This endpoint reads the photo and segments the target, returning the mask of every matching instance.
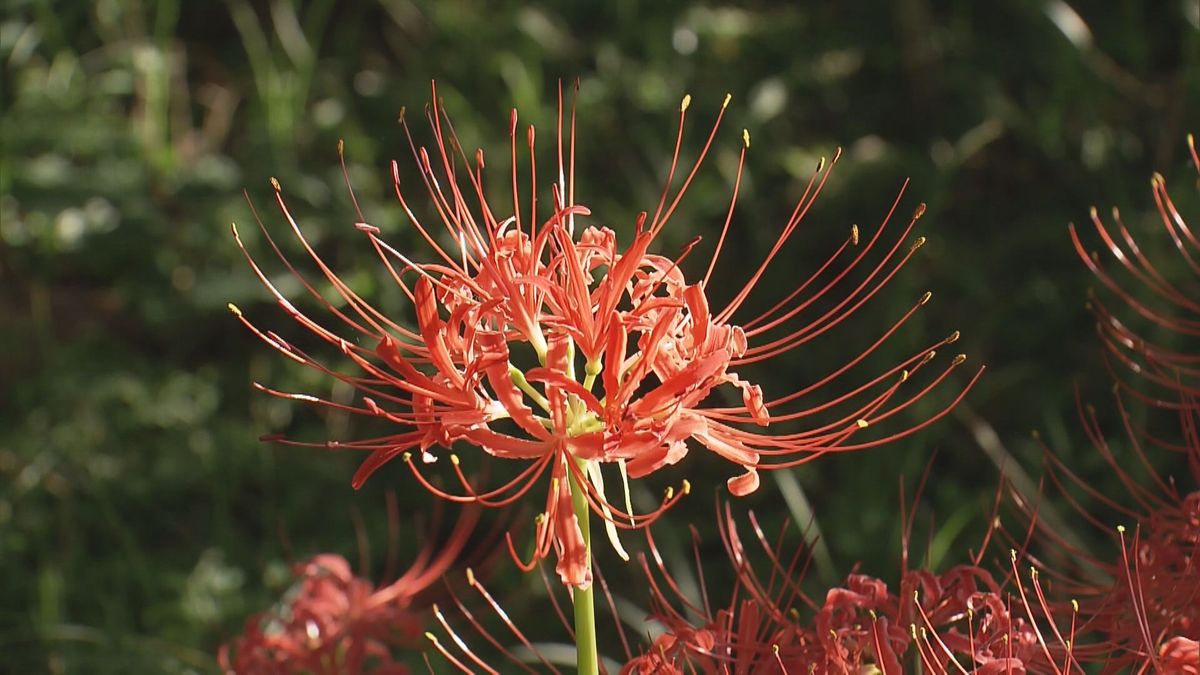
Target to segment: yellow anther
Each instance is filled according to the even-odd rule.
[[[674,488],[668,485],[665,492],[665,499],[670,501],[674,495]]]
[[[684,495],[690,494],[691,487],[690,483],[687,479],[683,479],[681,491]]]
[[[1117,530],[1120,534],[1124,534],[1126,529],[1124,525],[1117,525]]]
[[[905,382],[909,378],[910,372],[906,369],[902,371],[901,382]]]
[[[438,638],[432,632],[426,631],[424,635],[429,640],[435,644],[438,644]]]
[[[954,366],[961,365],[968,357],[964,354],[960,353],[953,358],[952,365]]]
[[[750,148],[750,134],[748,129],[743,129],[743,140],[745,148]]]
[[[1038,577],[1038,570],[1034,567],[1030,566],[1030,578],[1036,581]]]
[[[870,608],[869,613],[869,614],[873,622],[877,620],[877,615],[875,611],[876,610],[871,609]]]
[[[337,151],[340,156],[344,153],[344,140],[339,138],[337,144]]]
[[[726,108],[730,102],[732,97],[731,93],[727,93],[722,104],[722,109]]]
[[[681,113],[682,112],[686,111],[689,106],[691,102],[691,98],[690,94],[685,94],[681,102],[680,109]]]
[[[816,172],[819,173],[823,170],[826,160],[827,159],[823,156],[820,157],[816,167]]]
[[[1017,557],[1017,553],[1015,549],[1010,549],[1010,559],[1014,561],[1015,561]]]
[[[851,241],[852,245],[858,245],[860,238],[859,229],[857,224],[853,224],[851,230]]]
[[[916,207],[912,219],[916,220],[920,218],[925,214],[927,205],[923,202]]]
[[[926,291],[921,297],[918,304],[922,306],[928,303],[932,296],[931,291]]]
[[[281,186],[279,182],[275,177],[270,177],[270,183],[274,190],[278,192],[281,191]]]
[[[915,251],[921,247],[926,243],[926,237],[920,235],[914,242],[911,248],[911,251]]]
[[[407,463],[407,462],[411,462],[411,452],[404,452],[402,456],[402,460]]]
[[[450,459],[450,460],[453,465],[458,466],[460,463],[459,457],[455,454],[451,454]]]
[[[778,644],[773,644],[772,646],[773,654],[778,655],[780,651],[780,648]]]
[[[468,567],[466,570],[466,576],[469,587],[474,587],[476,583],[475,575],[472,568]]]
[[[1077,600],[1072,598],[1071,602],[1072,606],[1074,612],[1077,613],[1079,612],[1079,604]]]
[[[958,330],[954,330],[945,340],[945,344],[951,344],[957,341],[960,337],[960,333]]]
[[[860,418],[856,422],[857,427],[860,429],[866,429],[869,425],[868,421]]]
[[[238,317],[242,317],[243,315],[240,309],[236,305],[232,303],[228,303],[227,306],[231,313]]]

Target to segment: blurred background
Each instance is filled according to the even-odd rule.
[[[4,0],[0,33],[0,653],[13,672],[216,672],[215,649],[288,586],[290,564],[319,551],[338,551],[364,570],[387,549],[385,494],[400,493],[401,551],[411,559],[431,500],[399,465],[384,468],[359,492],[349,487],[356,457],[258,442],[259,434],[282,432],[306,440],[355,437],[353,422],[252,392],[249,382],[345,398],[329,381],[274,354],[229,315],[231,301],[265,327],[296,339],[302,332],[274,307],[232,241],[228,224],[238,222],[253,252],[268,260],[243,189],[277,233],[286,224],[272,207],[269,177],[278,177],[306,234],[364,296],[395,298],[360,232],[342,181],[335,145],[344,138],[348,168],[363,209],[395,247],[425,254],[391,194],[388,161],[397,159],[410,186],[418,177],[396,116],[406,106],[419,141],[429,139],[422,116],[432,78],[466,148],[485,147],[496,186],[506,179],[509,110],[538,126],[543,177],[550,174],[556,83],[579,78],[578,198],[620,233],[657,202],[672,151],[680,98],[693,95],[683,157],[694,157],[727,91],[734,97],[713,149],[660,248],[671,255],[698,233],[710,241],[724,219],[745,127],[753,134],[730,244],[715,277],[731,288],[769,248],[820,157],[845,152],[824,193],[754,302],[761,312],[823,261],[855,224],[872,233],[907,177],[900,215],[929,204],[917,231],[929,241],[879,297],[826,339],[746,375],[778,396],[854,357],[928,289],[934,297],[872,363],[887,365],[959,328],[959,348],[989,371],[954,414],[925,432],[881,449],[824,459],[773,481],[745,502],[771,522],[812,512],[822,536],[812,583],[833,584],[855,565],[886,578],[899,556],[897,507],[938,450],[920,507],[932,563],[958,559],[981,534],[1003,461],[1015,479],[1040,473],[1034,428],[1083,472],[1096,463],[1078,431],[1074,396],[1105,401],[1108,382],[1084,299],[1092,280],[1070,245],[1067,222],[1087,222],[1089,206],[1120,206],[1128,226],[1160,250],[1148,177],[1162,171],[1183,213],[1199,213],[1184,137],[1200,130],[1200,2],[1013,0],[985,3],[913,0],[842,3],[606,3],[233,0],[102,0],[92,3]],[[697,459],[686,470],[697,494],[675,513],[662,544],[687,559],[686,521],[712,525],[713,496],[731,471],[720,462]],[[965,368],[895,428],[937,411],[968,381]],[[515,618],[545,616],[532,601],[514,607]],[[702,273],[707,258],[697,253],[687,270]]]

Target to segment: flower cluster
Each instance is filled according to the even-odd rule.
[[[370,672],[379,675],[406,675],[411,671],[396,657],[399,652],[413,650],[420,640],[431,588],[452,568],[460,563],[479,515],[477,510],[465,511],[445,542],[427,545],[406,572],[386,585],[377,587],[370,581],[354,574],[344,556],[323,553],[295,566],[293,583],[274,608],[248,618],[243,634],[221,648],[218,660],[224,672],[231,674],[276,673],[282,674],[329,675]]]
[[[1112,669],[1152,666],[1166,672],[1188,672],[1168,667],[1171,663],[1190,663],[1193,672],[1200,670],[1198,647],[1200,636],[1200,409],[1195,382],[1195,351],[1177,346],[1200,333],[1200,305],[1159,269],[1114,212],[1117,237],[1092,210],[1092,218],[1097,234],[1123,273],[1142,290],[1130,289],[1101,264],[1100,255],[1089,253],[1074,227],[1071,232],[1077,252],[1104,287],[1133,313],[1170,338],[1147,339],[1096,296],[1091,302],[1113,378],[1115,405],[1129,451],[1123,455],[1107,441],[1094,407],[1080,405],[1079,415],[1090,443],[1128,495],[1126,499],[1097,490],[1046,448],[1052,481],[1077,509],[1081,520],[1112,534],[1114,545],[1110,553],[1088,554],[1040,521],[1036,527],[1044,542],[1083,564],[1074,574],[1061,574],[1053,603],[1079,602],[1085,627],[1112,650],[1105,663]],[[1161,222],[1186,269],[1199,273],[1192,256],[1200,246],[1168,193],[1164,177],[1155,174],[1152,187]],[[1146,403],[1169,418],[1151,431],[1134,425],[1126,400]],[[1099,507],[1117,515],[1126,524],[1112,526],[1092,515],[1084,504],[1068,496],[1074,487]],[[1186,466],[1187,476],[1167,475],[1157,466]],[[1192,137],[1188,137],[1192,163],[1200,173],[1200,160]],[[1144,470],[1146,478],[1135,477],[1131,465]]]
[[[355,487],[391,460],[403,461],[417,481],[441,498],[492,507],[508,507],[538,484],[548,487],[537,517],[533,558],[523,563],[509,539],[510,553],[526,571],[554,551],[562,583],[585,589],[591,584],[586,514],[600,517],[618,554],[625,555],[616,530],[646,527],[691,490],[686,480],[649,513],[634,513],[628,483],[682,460],[694,443],[739,467],[727,486],[734,495],[747,495],[759,487],[759,470],[791,468],[823,454],[867,448],[910,434],[944,415],[950,406],[909,427],[866,438],[864,430],[895,416],[932,390],[966,357],[960,355],[922,385],[905,384],[957,337],[956,331],[867,380],[847,383],[849,375],[929,299],[927,292],[869,347],[845,364],[794,391],[773,398],[738,372],[793,350],[843,322],[873,298],[925,241],[907,239],[925,207],[920,207],[890,242],[884,237],[900,196],[870,238],[862,243],[857,226],[825,265],[763,313],[741,322],[734,319],[810,210],[837,160],[820,164],[770,250],[727,304],[714,308],[706,291],[732,220],[749,134],[744,132],[734,197],[703,277],[689,280],[680,264],[700,243],[694,239],[676,258],[654,252],[655,241],[667,227],[716,137],[726,100],[696,161],[678,186],[679,154],[690,97],[681,103],[677,147],[658,206],[635,217],[632,240],[622,247],[613,228],[583,223],[591,211],[575,198],[575,109],[570,109],[569,143],[563,143],[565,108],[560,97],[557,136],[558,166],[547,212],[539,213],[533,126],[528,128],[531,183],[527,212],[522,205],[518,166],[518,118],[514,109],[510,122],[512,203],[502,206],[485,198],[482,150],[467,158],[436,98],[428,117],[434,134],[433,151],[409,141],[438,223],[423,222],[402,189],[399,170],[393,162],[395,192],[412,226],[434,253],[432,262],[418,262],[384,242],[382,231],[359,213],[357,227],[375,250],[387,275],[412,300],[415,327],[385,315],[361,297],[318,256],[284,202],[280,183],[273,181],[278,207],[337,298],[327,298],[287,259],[263,227],[272,249],[350,337],[293,305],[247,251],[252,268],[286,314],[339,350],[358,372],[339,372],[270,331],[258,328],[234,306],[232,312],[275,350],[357,388],[362,403],[351,405],[259,387],[272,394],[385,420],[396,428],[386,436],[320,445],[370,452],[353,479]],[[462,467],[458,445],[527,464],[511,480],[483,487]],[[840,385],[844,391],[805,408],[804,398]],[[849,275],[881,248],[881,258],[858,279]],[[788,426],[789,431],[767,434],[768,424]],[[724,390],[736,391],[740,402],[732,406]],[[620,481],[622,498],[604,486]],[[448,462],[442,477],[429,474]]]

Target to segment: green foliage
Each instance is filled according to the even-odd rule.
[[[508,110],[517,106],[549,151],[556,82],[580,77],[580,193],[601,221],[622,230],[656,202],[671,151],[677,101],[690,91],[698,120],[715,113],[726,90],[735,96],[709,168],[699,176],[668,246],[717,233],[726,206],[743,125],[754,137],[728,260],[757,259],[774,238],[817,159],[842,144],[847,154],[806,226],[793,261],[772,268],[771,288],[787,287],[796,270],[818,264],[853,222],[872,230],[907,175],[913,180],[901,211],[929,202],[920,232],[931,240],[873,311],[778,370],[756,374],[766,390],[815,377],[862,347],[927,288],[936,298],[892,348],[899,354],[960,328],[964,350],[991,369],[958,417],[891,448],[816,463],[798,472],[838,571],[857,559],[884,576],[898,549],[894,483],[918,475],[934,446],[943,449],[924,503],[957,529],[980,524],[994,480],[977,444],[987,422],[1013,455],[1036,457],[1027,430],[1043,427],[1059,449],[1080,441],[1073,422],[1072,383],[1100,363],[1083,299],[1088,277],[1070,249],[1064,224],[1086,219],[1088,205],[1119,204],[1131,225],[1153,227],[1146,179],[1152,170],[1183,177],[1183,137],[1200,119],[1200,38],[1196,2],[1118,2],[1071,10],[1063,2],[752,3],[746,7],[688,3],[409,2],[105,0],[95,3],[9,0],[1,18],[0,316],[0,650],[15,672],[213,672],[215,646],[279,594],[286,564],[318,550],[355,551],[352,514],[361,509],[372,540],[385,541],[382,492],[398,489],[405,519],[429,506],[399,468],[384,471],[360,494],[348,487],[354,459],[256,443],[258,434],[283,431],[312,441],[346,434],[348,421],[251,393],[249,381],[328,395],[329,383],[278,358],[227,315],[230,300],[279,330],[289,328],[235,249],[227,227],[235,220],[254,251],[266,249],[241,192],[244,186],[273,229],[283,224],[270,205],[269,175],[279,177],[306,232],[355,287],[393,307],[402,306],[355,231],[334,149],[345,138],[348,168],[363,208],[398,249],[422,250],[391,196],[388,159],[415,181],[397,112],[419,119],[433,78],[467,148],[482,144],[499,172],[506,163]],[[724,477],[715,463],[696,468],[699,499],[676,515],[708,520],[710,488]],[[771,520],[784,515],[773,481],[753,503]],[[1102,390],[1104,379],[1084,377],[1084,393]],[[684,148],[698,148],[703,132],[693,127]],[[732,288],[743,269],[726,265]],[[939,538],[937,554],[958,550]]]

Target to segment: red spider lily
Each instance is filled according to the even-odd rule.
[[[1146,292],[1140,295],[1125,286],[1117,275],[1101,266],[1099,254],[1088,251],[1074,225],[1070,225],[1070,234],[1076,251],[1101,284],[1137,317],[1180,338],[1200,338],[1200,303],[1193,289],[1169,278],[1150,258],[1126,227],[1117,209],[1113,209],[1112,216],[1118,237],[1104,224],[1094,207],[1091,212],[1092,223],[1103,244],[1126,277]],[[1155,341],[1110,310],[1100,298],[1093,298],[1089,304],[1098,319],[1098,329],[1109,356],[1157,389],[1148,394],[1126,384],[1116,369],[1112,369],[1115,379],[1141,399],[1149,399],[1157,406],[1176,406],[1180,400],[1176,391],[1193,398],[1200,395],[1200,355],[1172,344],[1178,340]],[[1154,199],[1163,227],[1193,283],[1200,274],[1200,242],[1176,207],[1167,190],[1165,177],[1156,173],[1151,182]],[[1188,135],[1188,142],[1191,160],[1196,170],[1200,173],[1200,159],[1193,136]]]
[[[1070,493],[1071,487],[1133,527],[1118,526],[1112,554],[1095,554],[1084,551],[1052,528],[1031,520],[1044,541],[1081,564],[1080,572],[1055,573],[1057,604],[1076,598],[1081,606],[1082,629],[1099,636],[1117,654],[1105,662],[1109,669],[1141,668],[1173,673],[1162,654],[1174,653],[1174,646],[1200,637],[1200,406],[1197,402],[1200,354],[1146,339],[1096,298],[1090,304],[1097,317],[1106,354],[1125,368],[1109,368],[1117,382],[1115,402],[1129,451],[1121,455],[1106,439],[1094,407],[1079,405],[1079,416],[1088,439],[1129,498],[1122,499],[1093,486],[1045,448],[1051,482],[1085,521],[1110,534],[1114,524],[1093,515],[1085,504]],[[1074,227],[1070,231],[1075,248],[1102,285],[1145,322],[1172,334],[1174,344],[1200,335],[1200,304],[1149,260],[1114,210],[1114,218],[1122,246],[1092,209],[1092,221],[1105,246],[1140,292],[1123,287],[1122,280],[1099,265],[1099,256],[1088,253]],[[1156,174],[1151,182],[1155,202],[1164,227],[1187,272],[1200,273],[1194,256],[1200,246],[1167,192],[1164,177]],[[1125,404],[1126,396],[1168,411],[1174,424],[1155,424],[1153,432],[1135,426]],[[1163,473],[1164,460],[1183,459],[1191,475],[1181,480]],[[1188,138],[1192,163],[1200,172],[1200,160],[1192,136]],[[1136,386],[1121,375],[1130,370],[1152,389]],[[1145,477],[1135,477],[1129,467],[1141,467]]]
[[[1192,486],[1200,486],[1200,410],[1192,403],[1184,403],[1176,413],[1182,424],[1182,442],[1174,444],[1136,430],[1120,397],[1116,396],[1117,406],[1135,462],[1145,468],[1148,479],[1137,480],[1126,467],[1129,462],[1115,452],[1103,434],[1094,408],[1081,406],[1080,416],[1090,441],[1128,494],[1128,503],[1091,485],[1045,448],[1048,461],[1047,477],[1085,522],[1108,533],[1115,530],[1068,490],[1073,486],[1090,501],[1133,525],[1132,533],[1124,526],[1116,527],[1114,551],[1106,554],[1090,553],[1031,515],[1031,531],[1036,531],[1042,543],[1080,565],[1076,571],[1054,571],[1040,560],[1033,561],[1057,582],[1051,603],[1060,607],[1077,602],[1082,618],[1080,629],[1108,645],[1112,655],[1104,660],[1107,672],[1152,668],[1160,672],[1172,672],[1158,656],[1173,638],[1200,639],[1200,490],[1182,491],[1178,480],[1162,476],[1155,468],[1148,449],[1167,453],[1186,452]],[[1018,502],[1029,514],[1033,511],[1018,498]]]
[[[1030,598],[1019,580],[1014,593],[976,563],[956,566],[940,574],[924,570],[902,571],[899,594],[890,590],[886,582],[861,574],[848,575],[845,586],[828,590],[823,603],[816,603],[800,587],[809,558],[798,551],[785,561],[778,544],[769,544],[752,513],[749,520],[770,564],[765,575],[751,566],[728,507],[722,522],[722,537],[736,572],[736,585],[727,606],[713,613],[706,592],[700,606],[685,598],[650,540],[657,576],[643,558],[643,568],[651,582],[653,618],[667,629],[644,654],[628,662],[624,673],[684,672],[723,673],[905,673],[907,664],[920,663],[925,672],[950,673],[1078,672],[1070,630],[1064,636],[1055,626],[1035,575],[1036,598]],[[801,618],[812,613],[811,624]]]
[[[334,554],[320,554],[294,568],[295,581],[277,607],[247,619],[244,634],[220,649],[219,661],[226,674],[291,673],[313,675],[372,672],[378,675],[406,675],[410,669],[394,660],[394,649],[413,649],[419,642],[427,602],[422,598],[459,560],[478,517],[478,511],[469,511],[459,520],[448,539],[436,549],[427,546],[404,574],[385,586],[376,588],[373,583],[354,574],[345,558]]]
[[[533,560],[521,562],[510,537],[509,551],[527,571],[555,549],[563,583],[586,589],[592,577],[578,511],[585,506],[602,519],[618,552],[617,529],[645,528],[690,490],[686,481],[650,513],[633,513],[627,483],[682,460],[693,441],[742,468],[727,484],[735,496],[757,490],[759,470],[790,468],[824,454],[872,447],[914,433],[950,410],[883,437],[863,438],[863,430],[897,415],[937,386],[964,358],[961,354],[923,386],[903,384],[958,336],[957,331],[875,376],[805,409],[800,399],[837,386],[930,298],[927,293],[853,360],[797,391],[771,398],[736,371],[795,349],[843,322],[876,295],[924,241],[905,242],[924,208],[920,207],[891,244],[882,239],[900,198],[865,245],[860,245],[858,228],[821,268],[764,313],[741,322],[733,321],[813,204],[837,160],[819,166],[767,256],[726,306],[713,309],[705,292],[730,226],[750,134],[745,133],[729,212],[703,279],[688,281],[679,264],[699,244],[697,238],[675,258],[651,252],[654,242],[670,221],[715,138],[725,104],[694,164],[676,190],[675,179],[690,96],[680,106],[679,136],[665,187],[652,216],[638,215],[632,241],[622,248],[613,229],[579,223],[591,211],[575,199],[575,110],[570,111],[569,143],[563,144],[564,106],[559,102],[556,182],[551,185],[551,210],[539,214],[533,128],[528,130],[532,190],[527,211],[522,207],[518,177],[516,110],[511,119],[512,205],[506,208],[485,199],[482,150],[469,160],[436,98],[428,116],[435,138],[432,152],[411,142],[424,188],[440,223],[429,226],[413,212],[393,161],[395,192],[410,222],[431,247],[433,262],[419,263],[389,246],[360,212],[357,226],[377,252],[384,269],[415,306],[415,330],[373,308],[318,257],[284,203],[279,183],[273,181],[279,208],[337,298],[327,299],[268,241],[287,267],[351,338],[302,312],[278,290],[247,252],[253,270],[288,314],[350,359],[362,374],[338,372],[269,331],[259,330],[235,307],[232,311],[263,340],[292,359],[352,385],[361,393],[361,405],[347,405],[258,386],[269,393],[392,422],[399,430],[383,437],[319,444],[325,447],[369,451],[353,482],[357,487],[382,465],[398,457],[425,488],[442,498],[494,507],[509,506],[540,483],[550,486],[537,519]],[[492,456],[528,463],[512,480],[484,488],[467,478],[458,454],[450,453],[446,482],[426,473],[459,441]],[[876,249],[885,249],[880,260],[839,299],[835,289]],[[825,419],[799,431],[768,435],[761,430],[771,423],[801,423],[817,415]],[[607,497],[603,468],[615,470],[625,492],[623,501]],[[740,392],[741,404],[731,407],[721,398],[726,384]]]

